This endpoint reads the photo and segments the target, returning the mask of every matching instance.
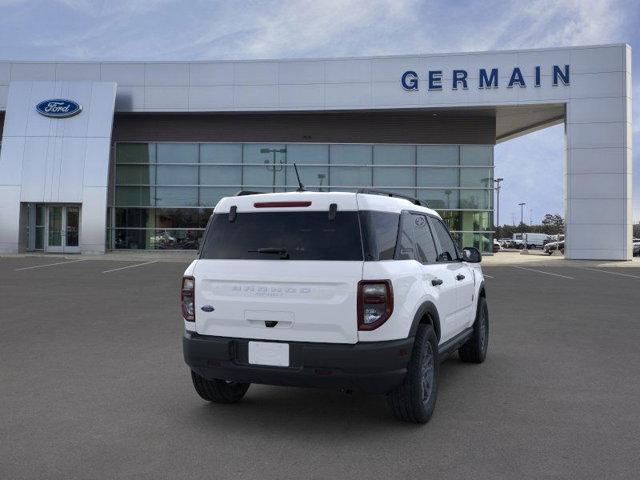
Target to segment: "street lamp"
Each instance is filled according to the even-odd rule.
[[[526,202],[522,202],[518,204],[520,206],[521,212],[521,225],[523,245],[523,251],[527,251],[528,254],[527,246],[527,242],[525,238],[524,228],[523,215],[524,207],[526,204]]]
[[[496,225],[499,226],[500,224],[499,220],[500,198],[500,190],[501,188],[500,183],[505,179],[501,178],[497,178],[493,180],[496,184],[495,188],[497,197],[496,206]]]
[[[273,184],[272,190],[275,194],[276,176],[276,172],[282,171],[286,163],[286,155],[287,150],[285,146],[285,148],[277,149],[261,148],[259,153],[272,153],[273,157],[272,161],[268,160],[264,161],[267,170],[273,171],[272,186]],[[283,153],[285,156],[285,158],[277,162],[276,157],[276,153]]]

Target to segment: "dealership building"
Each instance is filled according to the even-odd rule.
[[[489,52],[332,59],[188,62],[0,62],[0,252],[38,251],[72,253],[97,253],[120,249],[196,249],[214,205],[221,198],[245,190],[268,192],[296,189],[295,163],[309,190],[353,191],[367,186],[423,199],[443,216],[462,245],[491,251],[494,215],[494,145],[555,124],[565,124],[565,179],[566,257],[574,259],[631,259],[632,185],[631,48],[627,45],[596,46]]]

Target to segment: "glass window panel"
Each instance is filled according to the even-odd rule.
[[[456,211],[441,211],[440,214],[443,220],[447,225],[450,231],[453,230],[461,230],[461,224],[462,226],[461,217],[462,212]]]
[[[234,196],[240,189],[236,187],[200,187],[200,206],[209,207],[214,207],[218,203],[221,198],[230,196]]]
[[[375,145],[373,148],[373,163],[381,165],[415,165],[415,153],[416,147],[413,145]]]
[[[300,179],[307,189],[316,190],[321,187],[326,191],[328,186],[328,167],[316,167],[302,166],[297,164]],[[296,176],[294,165],[287,165],[287,172],[286,177],[287,185],[287,189],[297,188],[298,184]]]
[[[417,173],[418,187],[440,187],[444,188],[457,187],[459,186],[459,174],[460,176],[459,168],[418,168]]]
[[[140,143],[118,143],[116,146],[116,163],[155,163],[156,151],[156,144]]]
[[[156,185],[198,185],[198,166],[189,166],[165,165],[161,166],[157,166]]]
[[[417,148],[417,165],[459,165],[459,147],[456,145],[419,145]]]
[[[156,167],[152,165],[118,165],[116,168],[116,184],[119,185],[153,185],[155,182],[155,171]]]
[[[459,227],[455,228],[456,230],[469,231],[489,231],[493,230],[493,212],[487,211],[480,211],[478,212],[461,212],[461,222]]]
[[[493,165],[493,146],[464,145],[461,148],[461,163],[464,165]]]
[[[286,176],[287,187],[293,188],[298,186],[294,166],[294,162],[298,167],[302,183],[307,187],[313,189],[317,189],[320,187],[326,189],[328,185],[328,175],[329,145],[313,144],[292,144],[287,146],[287,163],[288,161]],[[306,164],[320,164],[320,166],[303,166]]]
[[[427,202],[430,208],[437,209],[455,209],[459,208],[459,190],[452,189],[436,190],[424,189],[426,190],[418,190],[418,198]]]
[[[155,224],[156,228],[198,228],[200,224],[201,209],[155,209]]]
[[[299,164],[327,164],[329,157],[329,145],[325,144],[291,144],[287,146],[287,160],[290,165],[294,163]]]
[[[493,234],[489,233],[461,233],[457,235],[460,237],[459,241],[462,247],[474,247],[478,249],[483,253],[492,253],[493,238]]]
[[[137,187],[117,186],[115,190],[115,202],[116,206],[153,206],[154,204],[155,187]]]
[[[465,209],[488,209],[492,208],[492,204],[493,190],[460,190],[460,208]]]
[[[461,168],[461,186],[465,187],[486,188],[493,188],[493,169],[489,168]]]
[[[200,166],[200,185],[238,185],[237,190],[239,190],[242,183],[242,168],[239,164],[238,166]]]
[[[371,145],[350,145],[337,144],[333,145],[330,145],[330,161],[331,165],[369,165],[373,163],[372,160],[373,150]]]
[[[199,149],[199,145],[195,143],[159,143],[157,146],[157,163],[198,163]]]
[[[152,228],[155,226],[154,221],[153,209],[131,208],[115,208],[115,227],[122,227],[147,228]]]
[[[43,250],[44,246],[44,227],[38,226],[35,229],[35,249],[38,250]]]
[[[114,248],[119,249],[146,249],[150,244],[149,240],[155,230],[139,230],[117,229],[113,229],[112,233],[114,241]]]
[[[399,167],[374,167],[373,171],[374,181],[374,186],[385,187],[410,187],[415,185],[415,169],[412,167],[407,168]],[[407,194],[413,195],[415,191],[407,191]]]
[[[268,191],[272,189],[274,185],[279,186],[284,186],[285,171],[284,166],[287,160],[285,152],[275,152],[275,167],[274,164],[274,152],[261,152],[261,150],[280,150],[284,149],[284,145],[280,144],[244,144],[243,173],[243,186],[249,188],[255,188]],[[257,165],[245,165],[247,164],[259,164]]]
[[[42,205],[36,205],[35,225],[38,226],[44,226],[45,224],[45,207]]]
[[[203,230],[187,229],[183,230],[155,230],[150,237],[150,243],[147,248],[155,249],[178,250],[198,250],[203,233]]]
[[[198,206],[198,187],[157,187],[156,192],[155,205],[159,206],[176,207],[180,206],[181,207]]]
[[[200,144],[200,163],[234,163],[238,164],[242,163],[242,144]]]
[[[371,186],[372,184],[372,171],[371,167],[339,167],[331,166],[330,173],[330,183],[331,187],[336,186],[360,187]]]

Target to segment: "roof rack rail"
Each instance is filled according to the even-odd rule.
[[[416,205],[424,207],[429,208],[427,202],[418,199],[410,196],[384,190],[375,189],[367,188],[358,189],[356,193],[363,194],[367,194],[380,195],[397,198],[403,199],[407,200]]]
[[[265,192],[261,192],[246,190],[240,190],[234,195],[237,196],[242,196],[253,195],[262,194]]]

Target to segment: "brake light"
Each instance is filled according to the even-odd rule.
[[[390,280],[365,280],[358,283],[358,330],[374,330],[383,324],[390,317],[393,310],[393,294],[392,285]]]
[[[194,322],[195,320],[195,279],[192,277],[186,276],[182,278],[181,295],[181,307],[184,320]]]
[[[310,201],[276,201],[272,202],[258,202],[254,203],[254,208],[277,208],[298,207],[307,207],[311,206],[312,202]]]

